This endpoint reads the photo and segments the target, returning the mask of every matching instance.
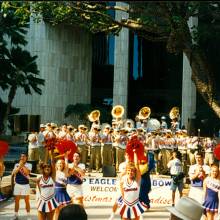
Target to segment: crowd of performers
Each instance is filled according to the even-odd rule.
[[[168,129],[166,124],[165,128],[162,120],[160,129],[154,130],[148,129],[146,120],[139,124],[128,119],[122,124],[115,120],[113,120],[111,125],[106,123],[100,124],[100,122],[93,122],[90,128],[83,124],[76,126],[64,124],[58,127],[55,123],[40,124],[40,132],[33,131],[28,137],[28,160],[37,162],[40,161],[47,162],[48,160],[50,148],[54,146],[61,140],[69,140],[75,143],[81,155],[81,160],[86,166],[87,172],[102,172],[102,167],[114,165],[117,171],[118,171],[120,163],[124,161],[124,155],[127,143],[132,135],[137,135],[139,140],[143,143],[147,151],[153,154],[156,161],[155,172],[161,174],[169,174],[169,169],[167,168],[167,164],[171,156],[171,152],[176,149],[180,151],[182,156],[182,162],[184,165],[184,170],[187,171],[188,166],[195,163],[195,156],[198,151],[203,151],[205,155],[205,163],[209,165],[213,164],[214,161],[213,150],[217,143],[214,137],[189,136],[186,129]],[[55,147],[55,152],[59,153],[56,148]]]
[[[99,120],[93,120],[90,128],[82,124],[77,126],[77,130],[73,125],[64,124],[58,127],[55,123],[40,124],[39,131],[33,131],[28,137],[28,154],[22,153],[19,160],[15,165],[12,173],[13,191],[15,198],[15,212],[14,219],[18,218],[20,196],[24,196],[28,219],[30,219],[29,183],[32,164],[27,161],[34,161],[38,162],[38,168],[35,172],[40,174],[36,181],[38,190],[37,199],[38,219],[42,220],[46,219],[57,220],[61,208],[71,203],[79,204],[83,206],[83,179],[86,173],[94,172],[102,172],[103,166],[115,166],[120,182],[120,192],[113,206],[111,215],[109,219],[113,220],[117,208],[123,220],[124,219],[133,219],[137,220],[142,219],[142,213],[146,210],[150,208],[150,200],[148,194],[151,189],[150,173],[156,173],[171,174],[173,181],[171,185],[173,206],[175,202],[175,191],[178,188],[182,197],[183,179],[184,175],[178,180],[173,179],[180,173],[188,173],[192,182],[202,182],[209,173],[208,168],[204,168],[197,172],[198,158],[201,153],[205,155],[205,159],[198,167],[204,166],[210,167],[212,164],[211,170],[215,170],[213,151],[216,146],[216,140],[210,137],[188,136],[186,130],[179,129],[178,121],[176,119],[172,121],[170,130],[167,127],[166,118],[162,117],[158,128],[150,127],[147,119],[133,121],[129,119],[123,120],[119,117],[113,119],[111,125],[106,123],[101,124]],[[207,180],[203,182],[207,188],[214,185]],[[210,211],[215,213],[218,209],[215,202],[215,209]],[[220,184],[214,184],[219,189],[213,191],[217,192],[220,188]],[[217,178],[213,173],[209,178]],[[208,204],[207,213],[210,212]],[[199,172],[202,173],[200,179]]]

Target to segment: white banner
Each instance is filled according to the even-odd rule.
[[[93,205],[100,205],[101,202],[103,207],[104,206],[109,206],[113,205],[116,199],[120,196],[120,192],[118,184],[118,179],[113,177],[100,177],[98,178],[94,177],[86,177],[84,180],[83,186],[84,196],[84,203],[86,206]],[[163,178],[152,176],[151,177],[151,185],[152,189],[150,193],[149,192],[149,197],[151,201],[151,206],[167,206],[172,204],[171,197],[172,192],[171,192],[170,188],[171,184],[171,178]],[[176,193],[177,195],[178,197],[178,193]]]

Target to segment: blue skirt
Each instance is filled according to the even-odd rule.
[[[71,203],[71,199],[68,194],[65,187],[55,187],[55,198],[59,204],[59,205],[63,205]]]
[[[0,202],[6,200],[6,198],[0,191]]]
[[[205,208],[205,212],[207,211],[214,212],[218,212],[219,199],[218,198],[218,192],[216,192],[213,190],[209,188],[207,188],[207,195],[203,204],[204,208]]]

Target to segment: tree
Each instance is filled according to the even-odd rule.
[[[197,90],[215,113],[220,118],[220,103],[217,97],[217,92],[215,82],[212,71],[207,60],[206,54],[201,45],[211,34],[218,35],[220,31],[219,26],[220,11],[219,2],[207,1],[209,2],[193,2],[195,1],[169,2],[130,2],[128,7],[109,6],[107,2],[83,2],[41,2],[34,5],[32,13],[36,15],[38,19],[40,14],[45,21],[49,22],[54,25],[61,23],[65,23],[83,27],[94,33],[103,32],[107,34],[112,33],[117,35],[120,31],[122,27],[128,28],[139,35],[151,41],[162,41],[166,42],[168,52],[176,54],[184,53],[188,59],[192,69],[192,79],[196,86]],[[206,18],[206,24],[197,28],[193,27],[190,31],[187,21],[192,16],[198,16],[198,19]],[[130,14],[128,19],[116,20],[108,13],[111,10],[119,10]]]
[[[8,98],[7,103],[6,110],[1,112],[2,113],[1,118],[3,118],[3,126],[0,126],[5,130],[7,125],[8,115],[9,115],[13,100],[16,94],[17,88],[22,88],[26,94],[32,94],[32,90],[37,93],[41,95],[41,88],[39,88],[39,85],[44,85],[44,80],[38,77],[39,73],[36,62],[37,56],[32,56],[28,51],[22,48],[28,43],[25,39],[25,35],[27,32],[28,25],[28,21],[23,19],[25,17],[19,17],[16,13],[17,7],[21,7],[19,3],[16,3],[11,7],[5,3],[1,3],[0,20],[0,80],[0,87],[4,90],[8,90]],[[3,132],[2,129],[0,132]]]
[[[69,2],[61,1],[59,2],[39,2],[32,5],[32,10],[29,10],[29,3],[26,3],[23,8],[18,10],[18,13],[22,11],[28,15],[34,15],[35,19],[43,18],[45,22],[49,22],[54,25],[62,23],[69,24],[82,27],[87,29],[93,33],[103,32],[107,34],[112,33],[117,35],[123,27],[128,28],[135,33],[151,41],[162,41],[166,42],[168,52],[176,54],[184,53],[188,59],[192,69],[192,79],[196,86],[197,90],[213,111],[220,117],[220,103],[218,97],[213,73],[206,56],[205,50],[201,46],[212,34],[218,36],[220,32],[219,24],[220,14],[220,3],[212,1],[200,2],[193,1],[167,2],[157,1],[151,2],[129,2],[129,7],[122,7],[109,5],[108,2],[91,2],[81,1]],[[197,16],[199,20],[206,18],[205,25],[200,25],[197,30],[194,26],[191,30],[186,22],[192,16]],[[109,12],[110,10],[121,11],[130,14],[128,19],[117,20],[112,17]]]

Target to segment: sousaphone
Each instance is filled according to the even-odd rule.
[[[120,105],[117,105],[113,107],[112,112],[111,110],[112,117],[117,119],[118,118],[122,118],[122,117],[124,114],[124,107]]]
[[[100,111],[98,110],[93,110],[88,116],[89,121],[91,122],[98,121],[100,117]]]
[[[178,107],[173,107],[170,112],[169,115],[170,119],[172,120],[176,118],[179,119],[180,116],[179,109]]]
[[[146,106],[147,107],[142,107],[140,110],[138,115],[139,119],[143,119],[142,120],[149,118],[149,117],[151,113],[151,109],[150,108]]]

